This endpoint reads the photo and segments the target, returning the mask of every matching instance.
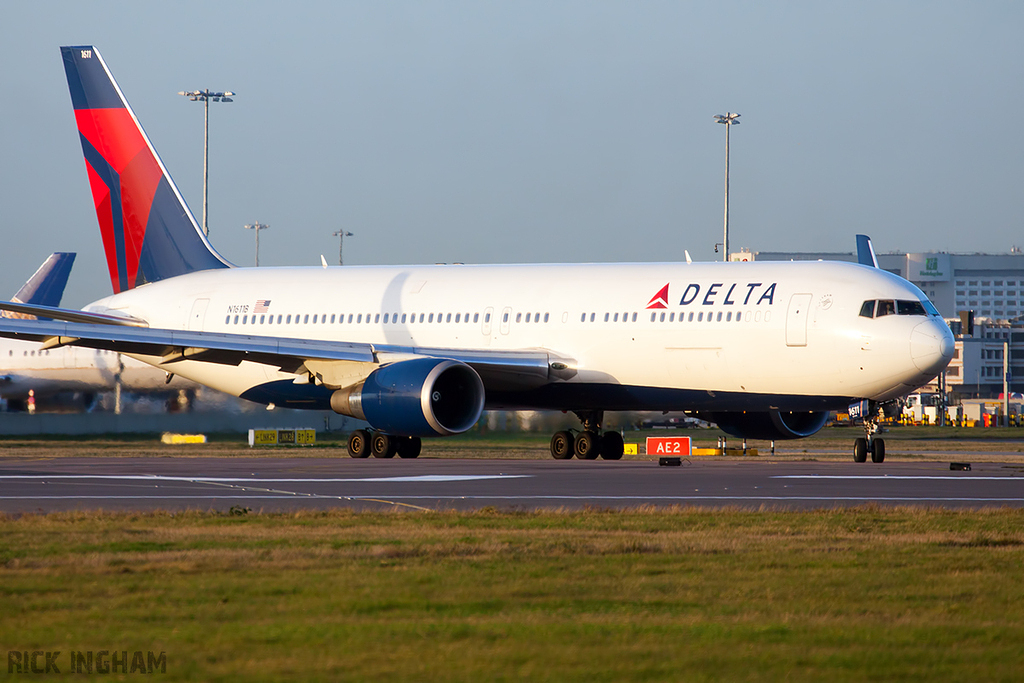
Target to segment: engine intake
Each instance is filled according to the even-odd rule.
[[[742,438],[769,440],[783,440],[807,437],[819,431],[828,419],[828,412],[785,412],[773,410],[765,412],[722,412],[708,413],[702,416],[717,424],[719,428],[731,436]]]
[[[483,383],[474,369],[464,363],[446,359],[425,358],[396,362],[377,369],[360,384],[336,391],[331,398],[331,407],[335,412],[366,420],[374,428],[389,434],[407,436],[445,436],[464,432],[476,424],[483,410],[485,394]]]

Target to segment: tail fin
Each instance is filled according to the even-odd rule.
[[[140,285],[195,271],[231,266],[208,242],[97,50],[91,46],[61,47],[65,68],[114,292],[122,292]]]
[[[878,268],[879,266],[872,244],[870,236],[861,234],[857,234],[856,239],[858,258],[858,262],[863,265]]]
[[[60,304],[76,255],[75,253],[55,252],[49,256],[46,260],[12,298],[12,302],[19,303],[56,307]],[[7,318],[36,319],[35,315],[14,312],[5,310],[0,315]]]

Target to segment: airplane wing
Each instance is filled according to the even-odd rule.
[[[447,349],[397,345],[386,345],[228,333],[152,328],[138,318],[121,318],[104,314],[0,302],[0,309],[29,312],[52,319],[48,320],[0,319],[0,336],[43,343],[43,349],[71,345],[108,350],[128,354],[161,358],[160,367],[172,373],[174,363],[189,360],[234,365],[249,361],[277,367],[286,372],[312,374],[325,385],[341,387],[356,381],[347,378],[369,374],[371,366],[364,373],[338,372],[339,366],[351,369],[352,362],[377,366],[419,357],[435,357],[456,360],[474,367],[489,390],[540,386],[555,377],[568,379],[575,375],[575,362],[542,349],[534,350]]]

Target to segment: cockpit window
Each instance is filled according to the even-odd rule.
[[[925,316],[928,314],[920,301],[897,300],[897,311],[898,315],[912,315]]]
[[[863,302],[859,316],[876,318],[888,315],[915,316],[939,316],[938,311],[930,301],[904,300],[870,300]]]

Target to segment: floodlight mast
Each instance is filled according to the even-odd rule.
[[[343,265],[343,243],[344,237],[349,236],[349,237],[354,236],[354,233],[343,230],[333,232],[333,236],[339,236],[339,266]]]
[[[723,261],[729,261],[729,136],[731,125],[740,125],[738,119],[741,114],[727,112],[727,115],[717,115],[714,117],[717,122],[726,126],[726,154],[725,177],[724,224],[723,252]]]
[[[204,133],[204,169],[203,192],[203,232],[208,238],[209,232],[207,219],[208,209],[208,141],[209,119],[209,103],[211,99],[215,102],[231,102],[235,93],[230,91],[219,92],[207,90],[183,91],[177,92],[181,96],[186,96],[192,101],[204,101],[205,112]]]
[[[259,232],[270,227],[269,225],[256,222],[256,223],[244,225],[245,229],[250,229],[255,231],[255,266],[259,267]]]

